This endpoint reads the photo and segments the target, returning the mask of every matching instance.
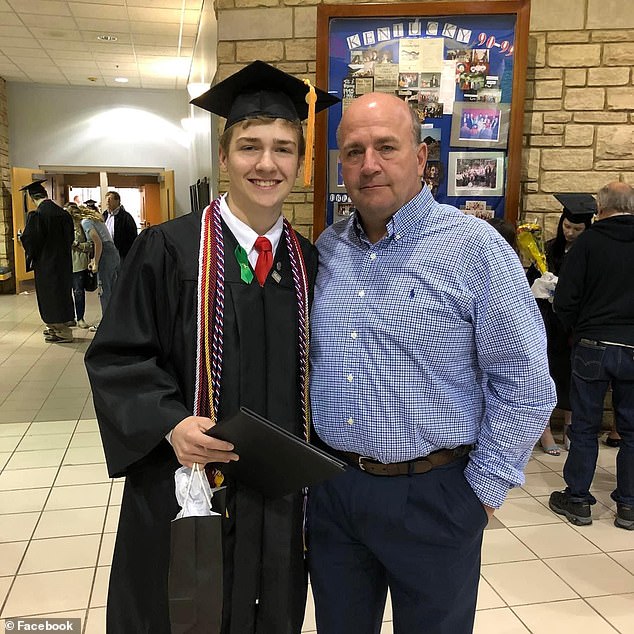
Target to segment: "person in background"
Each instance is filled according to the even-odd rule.
[[[318,631],[324,634],[376,634],[380,630],[388,586],[391,594],[395,634],[436,633],[466,634],[472,632],[480,570],[481,541],[485,525],[511,489],[524,483],[523,469],[554,405],[554,389],[548,373],[544,327],[518,258],[504,239],[488,224],[453,207],[436,203],[422,181],[427,155],[418,118],[405,102],[385,93],[370,93],[351,101],[344,113],[337,134],[344,184],[356,210],[349,218],[329,227],[318,239],[319,267],[311,320],[311,399],[314,429],[331,451],[350,465],[345,473],[310,489],[307,518],[309,564]]]
[[[545,299],[536,299],[546,327],[548,345],[548,353],[549,369],[557,390],[557,408],[564,414],[564,434],[563,439],[566,449],[570,446],[567,433],[571,420],[570,390],[571,372],[570,352],[570,332],[554,314],[552,301]],[[558,277],[566,255],[578,237],[591,225],[596,209],[595,199],[589,194],[559,194],[554,197],[564,206],[557,228],[556,236],[545,243],[545,253],[549,272]],[[540,445],[545,453],[555,456],[560,455],[561,450],[555,441],[549,423],[540,439]],[[533,264],[527,272],[529,284],[533,284],[540,274]]]
[[[73,341],[72,331],[67,324],[73,320],[74,310],[71,292],[72,286],[72,265],[71,248],[74,238],[73,221],[67,212],[51,200],[42,184],[45,180],[37,180],[20,189],[27,193],[38,208],[29,213],[25,228],[19,237],[26,252],[27,270],[34,270],[36,291],[39,313],[46,326],[44,333],[45,342],[68,343]]]
[[[599,191],[597,197],[598,217],[596,222],[579,237],[565,259],[555,291],[553,306],[556,315],[573,334],[571,400],[573,420],[568,431],[571,441],[570,448],[563,470],[566,490],[552,492],[549,502],[550,509],[577,525],[592,524],[591,507],[597,501],[590,491],[598,454],[598,436],[603,421],[604,401],[607,390],[611,385],[616,428],[621,437],[616,463],[616,489],[610,494],[617,507],[615,526],[634,531],[634,188],[623,182],[611,182]]]
[[[232,445],[204,434],[217,420],[230,419],[242,405],[281,425],[294,436],[309,438],[307,391],[308,353],[308,310],[318,262],[317,249],[293,230],[282,214],[284,201],[294,187],[305,145],[300,121],[308,117],[307,84],[258,60],[214,86],[191,103],[228,119],[219,143],[219,165],[229,178],[228,192],[204,209],[146,229],[134,244],[109,309],[85,358],[110,476],[126,478],[108,595],[107,631],[118,634],[170,633],[167,587],[170,545],[170,526],[179,509],[174,492],[174,473],[182,465],[209,464],[210,477],[217,483],[224,463],[238,459]],[[226,481],[227,513],[223,520],[223,595],[222,634],[299,634],[304,616],[307,583],[302,530],[304,499],[300,491],[280,499],[270,499],[229,477]],[[316,89],[317,111],[340,100]]]
[[[99,297],[103,316],[109,303],[118,275],[120,267],[120,257],[112,238],[100,213],[84,206],[81,210],[81,225],[88,239],[94,244],[94,255],[88,266],[89,270],[98,274],[99,292]],[[95,330],[94,325],[90,330]]]
[[[85,312],[85,276],[87,271],[91,253],[93,249],[93,243],[87,239],[86,235],[81,225],[82,213],[78,205],[74,203],[68,203],[65,207],[66,211],[70,214],[73,221],[74,229],[74,239],[72,245],[72,264],[73,268],[72,281],[72,288],[75,311],[75,315],[76,325],[81,328],[88,328],[89,324],[84,320]]]
[[[137,226],[131,214],[127,212],[121,203],[120,194],[115,191],[109,191],[106,195],[107,208],[103,214],[103,219],[117,249],[122,265],[138,233]]]
[[[503,218],[498,217],[494,217],[486,220],[487,223],[494,227],[507,242],[511,246],[514,251],[517,251],[517,234],[514,226]]]
[[[84,202],[84,206],[95,211],[99,211],[99,208],[97,203],[98,202],[93,199],[89,199],[85,201]]]

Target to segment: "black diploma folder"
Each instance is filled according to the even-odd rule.
[[[344,471],[346,464],[248,409],[241,407],[239,412],[233,417],[218,423],[205,433],[209,436],[232,443],[240,460],[228,463],[218,463],[218,467],[226,477],[231,477],[270,498],[279,498],[330,478]]]

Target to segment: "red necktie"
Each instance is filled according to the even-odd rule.
[[[260,236],[256,240],[254,246],[258,253],[258,257],[255,268],[255,274],[261,286],[264,286],[265,281],[272,266],[273,259],[272,254],[272,246],[270,241],[265,237]]]

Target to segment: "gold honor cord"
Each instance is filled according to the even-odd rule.
[[[306,143],[304,167],[304,187],[310,186],[312,179],[312,171],[313,151],[315,136],[315,117],[317,96],[315,90],[309,79],[304,79],[303,82],[308,88],[308,92],[305,97],[308,106],[308,113],[306,133]]]

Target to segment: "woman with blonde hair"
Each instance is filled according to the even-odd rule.
[[[103,315],[105,312],[111,296],[113,288],[116,282],[120,265],[120,258],[111,236],[100,213],[85,206],[79,207],[81,218],[81,225],[86,235],[94,243],[94,255],[87,268],[98,275],[100,301]]]
[[[85,309],[85,278],[93,246],[92,242],[88,239],[81,225],[82,213],[77,204],[71,202],[64,206],[65,210],[70,214],[73,220],[74,230],[74,238],[71,251],[73,269],[72,278],[72,289],[74,304],[76,325],[81,328],[87,328],[90,326],[84,321]]]

